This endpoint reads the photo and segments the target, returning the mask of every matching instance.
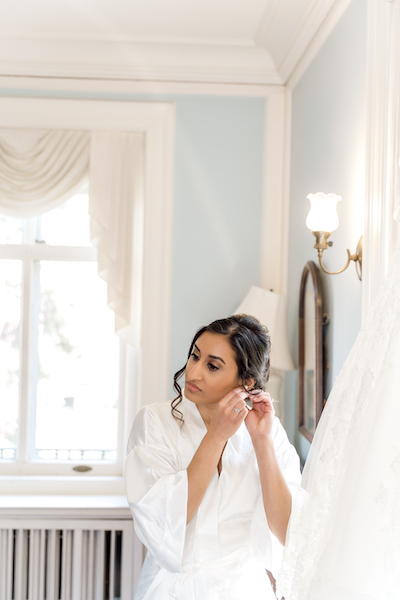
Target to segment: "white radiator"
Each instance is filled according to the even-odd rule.
[[[135,537],[131,520],[54,520],[47,519],[23,521],[19,519],[14,522],[7,520],[0,520],[0,600],[132,600],[135,581],[143,556],[140,544]]]

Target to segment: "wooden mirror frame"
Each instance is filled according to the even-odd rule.
[[[305,374],[305,299],[306,287],[308,276],[311,276],[312,280],[314,296],[315,314],[315,369],[314,382],[315,404],[315,428],[320,418],[324,404],[324,353],[323,330],[323,298],[319,270],[313,261],[308,261],[304,269],[302,275],[300,288],[299,311],[299,353],[298,376],[298,420],[299,430],[311,443],[314,433],[307,428],[304,422],[304,404],[306,399],[304,394]]]

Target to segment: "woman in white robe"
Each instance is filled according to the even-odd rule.
[[[270,397],[262,390],[268,378],[270,342],[267,330],[251,317],[237,315],[213,323],[197,333],[192,343],[186,366],[175,375],[175,385],[178,395],[172,404],[160,403],[144,407],[137,416],[130,437],[126,467],[127,496],[134,519],[136,533],[148,550],[135,596],[136,600],[264,600],[275,598],[266,569],[275,574],[279,565],[291,508],[292,496],[297,490],[300,479],[299,460],[274,412]],[[185,396],[181,393],[178,379],[185,372]],[[253,408],[250,412],[245,401],[250,392]]]

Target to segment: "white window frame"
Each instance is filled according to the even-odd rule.
[[[10,259],[22,262],[22,286],[23,290],[21,318],[23,323],[20,347],[20,394],[18,428],[17,459],[0,461],[0,474],[43,475],[74,475],[73,467],[79,464],[90,466],[92,475],[122,475],[124,452],[123,443],[123,408],[126,401],[125,394],[125,364],[126,344],[120,339],[118,413],[118,424],[117,459],[113,461],[72,461],[35,459],[31,457],[35,434],[35,418],[34,411],[36,404],[32,401],[36,396],[36,381],[32,380],[32,367],[38,359],[37,353],[36,340],[31,338],[34,334],[34,323],[38,300],[35,293],[35,264],[41,260],[60,261],[74,261],[97,262],[97,249],[92,246],[83,247],[75,246],[53,246],[34,242],[36,231],[36,218],[27,219],[26,237],[27,241],[20,244],[0,244],[0,259]]]
[[[141,310],[137,317],[138,344],[136,348],[122,344],[121,360],[126,374],[122,385],[119,417],[122,423],[119,445],[121,460],[116,474],[108,471],[105,464],[85,475],[73,472],[69,464],[68,475],[58,470],[56,475],[49,475],[55,468],[50,464],[36,465],[33,477],[25,472],[16,473],[15,465],[0,465],[0,482],[4,493],[92,493],[97,494],[123,493],[123,456],[133,418],[142,405],[168,399],[171,307],[173,185],[175,110],[174,103],[20,98],[0,98],[0,128],[54,129],[140,132],[144,134],[145,155],[143,237],[142,257]],[[42,256],[47,252],[44,246],[34,250]]]

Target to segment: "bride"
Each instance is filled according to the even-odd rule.
[[[400,314],[400,244],[399,242],[388,275],[359,334],[354,346],[333,388],[316,432],[302,478],[303,500],[294,507],[290,521],[283,564],[278,580],[278,597],[288,600],[398,600],[400,596]]]

